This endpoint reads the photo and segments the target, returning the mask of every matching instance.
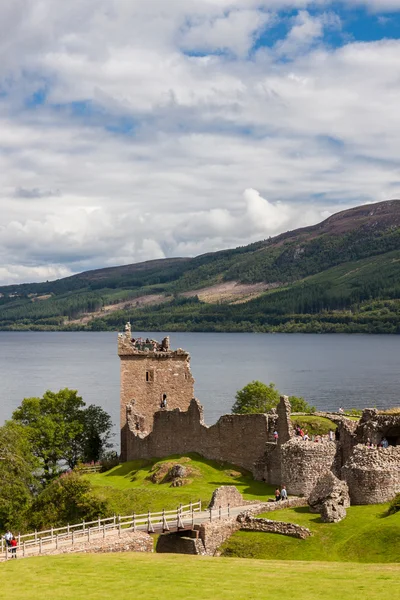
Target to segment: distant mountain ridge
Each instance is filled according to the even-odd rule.
[[[380,313],[367,323],[354,323],[355,330],[370,330],[375,319],[381,331],[385,320],[385,331],[397,331],[400,270],[400,199],[357,207],[337,213],[315,225],[286,232],[272,238],[241,247],[201,255],[194,258],[168,258],[89,271],[52,282],[15,285],[0,287],[0,328],[7,329],[95,328],[104,329],[117,327],[129,316],[143,328],[272,331],[289,330],[304,330],[305,323],[325,323],[330,314],[328,330],[339,329],[350,322],[347,313],[370,312],[365,309],[367,301],[390,302],[386,308],[391,315],[390,326]]]

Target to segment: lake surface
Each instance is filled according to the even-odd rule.
[[[172,348],[182,347],[190,352],[192,371],[196,381],[195,393],[204,407],[206,423],[212,424],[223,414],[229,413],[237,390],[253,379],[258,379],[267,383],[273,381],[283,394],[303,396],[320,410],[337,410],[339,406],[359,408],[369,407],[388,408],[400,404],[400,336],[378,335],[347,335],[212,333],[171,333]],[[77,389],[87,404],[99,404],[110,414],[115,424],[119,424],[119,363],[116,333],[16,332],[0,332],[0,374],[1,388],[0,423],[8,419],[24,397],[41,396],[47,388],[56,391],[64,387]],[[147,332],[142,335],[160,339],[166,334]],[[142,333],[132,332],[135,337]]]

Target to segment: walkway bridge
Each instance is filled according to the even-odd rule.
[[[248,507],[248,505],[234,508],[227,507],[223,508],[202,510],[202,505],[200,501],[183,506],[181,505],[175,510],[163,510],[158,512],[117,516],[76,524],[58,528],[53,528],[43,531],[17,535],[17,558],[52,553],[60,549],[68,547],[72,548],[78,543],[95,541],[97,539],[104,539],[109,536],[121,536],[121,532],[140,531],[155,534],[188,530],[194,530],[196,525],[232,516],[236,516]],[[10,548],[6,546],[4,538],[2,538],[0,560],[2,562],[11,558]]]

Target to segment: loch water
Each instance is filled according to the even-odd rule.
[[[380,335],[345,335],[220,333],[187,333],[170,333],[172,348],[182,347],[190,352],[192,372],[195,378],[195,394],[203,405],[207,424],[213,424],[223,414],[229,413],[234,400],[235,392],[251,380],[258,379],[267,383],[274,382],[282,393],[301,396],[321,410],[337,410],[339,406],[359,408],[367,407],[387,408],[400,405],[400,336]],[[0,423],[8,419],[24,397],[42,395],[46,389],[57,390],[66,387],[78,390],[87,404],[99,404],[110,414],[116,427],[119,421],[119,359],[117,353],[117,333],[106,332],[0,332],[0,376],[1,388]],[[160,340],[166,333],[132,332],[135,337],[140,335]]]

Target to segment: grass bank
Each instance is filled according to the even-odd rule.
[[[19,561],[10,561],[1,567],[3,589],[11,589],[13,596],[21,600],[44,598],[71,600],[82,598],[89,600],[124,600],[128,598],[152,600],[185,600],[194,597],[198,600],[264,600],[282,595],[293,600],[304,600],[304,596],[329,600],[352,600],[360,598],[364,600],[377,600],[382,598],[398,598],[395,591],[400,585],[400,571],[397,565],[371,565],[274,561],[265,566],[264,561],[171,555],[127,554],[119,554],[62,556],[33,558]]]
[[[273,534],[266,534],[254,532],[238,532],[227,541],[223,548],[224,555],[229,556],[276,560],[311,561],[343,561],[379,563],[400,562],[400,513],[386,517],[388,505],[372,505],[370,506],[353,506],[348,509],[346,519],[336,524],[323,523],[318,515],[309,513],[308,508],[301,508],[281,510],[276,513],[268,513],[265,517],[271,519],[292,522],[309,528],[314,534],[306,540],[300,540]]]
[[[205,506],[210,502],[213,491],[221,485],[235,485],[243,495],[245,499],[266,499],[273,496],[274,487],[259,481],[255,481],[250,473],[233,465],[205,459],[199,455],[193,453],[182,456],[171,456],[161,460],[156,459],[146,461],[142,460],[126,462],[104,473],[86,475],[93,485],[97,495],[108,502],[111,510],[118,514],[127,514],[166,509],[175,509],[180,503],[184,504],[201,499]],[[159,469],[165,469],[166,463],[171,465],[179,463],[186,467],[188,471],[187,483],[181,487],[172,487],[170,482],[153,483],[152,477]]]
[[[335,431],[337,427],[335,423],[328,418],[314,415],[292,415],[291,419],[293,426],[298,425],[305,431],[306,429],[309,435],[325,435],[329,433],[329,430]]]

